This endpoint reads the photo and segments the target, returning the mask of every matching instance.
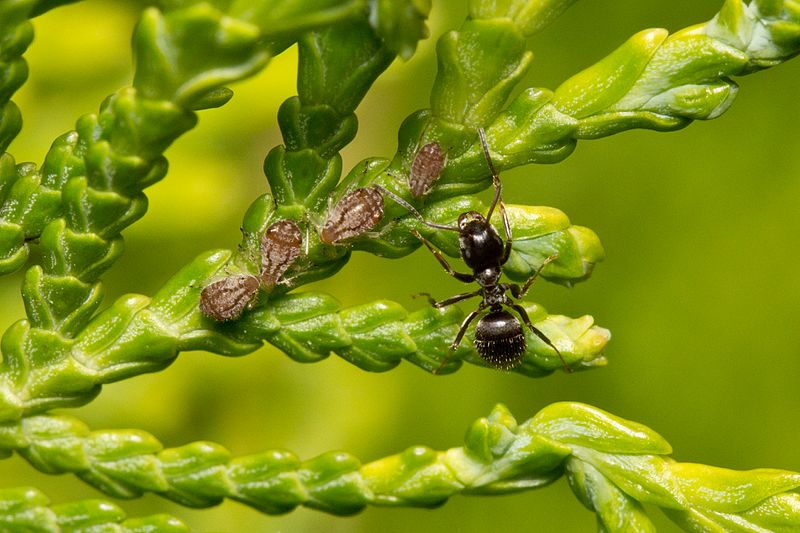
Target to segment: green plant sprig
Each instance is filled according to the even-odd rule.
[[[64,531],[111,531],[121,533],[148,533],[154,531],[169,533],[184,533],[190,531],[186,525],[174,517],[164,514],[135,518],[127,518],[124,512],[115,504],[102,500],[93,499],[60,504],[51,506],[48,498],[35,488],[15,488],[13,489],[0,489],[0,499],[3,503],[0,513],[0,529],[7,531],[22,531],[34,533],[54,533]]]
[[[26,260],[28,251],[25,242],[33,236],[23,228],[23,219],[31,201],[38,196],[47,199],[42,202],[48,205],[58,193],[49,187],[43,187],[33,165],[17,166],[13,157],[4,151],[22,129],[22,117],[18,106],[10,99],[28,78],[28,67],[23,55],[33,39],[33,27],[29,19],[36,13],[46,10],[47,3],[34,0],[15,0],[1,3],[0,8],[0,92],[0,273],[6,273],[20,268]]]
[[[579,139],[599,138],[633,128],[649,128],[664,131],[682,128],[694,120],[716,118],[731,105],[738,86],[729,78],[782,62],[800,52],[800,14],[791,2],[759,1],[746,4],[740,0],[728,0],[719,14],[709,22],[670,35],[663,29],[641,31],[608,57],[564,82],[554,91],[528,87],[509,103],[508,97],[530,68],[533,55],[525,48],[525,39],[542,28],[573,1],[525,2],[521,0],[507,3],[473,2],[470,6],[470,17],[459,30],[446,33],[438,43],[439,72],[431,94],[431,108],[413,113],[401,127],[397,154],[389,161],[372,157],[355,166],[339,184],[332,196],[337,199],[353,188],[378,184],[404,198],[433,219],[441,212],[440,223],[452,223],[458,213],[448,206],[469,204],[469,195],[490,185],[489,172],[477,136],[477,127],[485,127],[494,161],[499,170],[531,163],[554,163],[568,157]],[[460,255],[451,235],[433,232],[413,219],[401,207],[388,203],[386,221],[379,233],[365,235],[351,242],[351,248],[390,257],[402,257],[421,245],[408,232],[416,228],[450,256]],[[422,202],[411,198],[406,181],[410,166],[419,147],[436,140],[448,154],[447,164],[432,192]],[[344,247],[321,246],[314,240],[310,255],[316,264],[330,262],[324,276],[336,271],[346,259]],[[528,270],[505,269],[513,279],[525,279],[539,266],[530,262]],[[281,215],[296,217],[289,208],[281,208],[286,196],[277,197]],[[267,176],[274,176],[277,165],[270,165],[268,157]],[[311,217],[320,216],[318,203]]]
[[[423,446],[410,447],[401,453],[365,464],[346,452],[330,452],[303,462],[289,452],[275,450],[234,458],[226,448],[206,441],[166,449],[150,434],[133,430],[92,431],[71,416],[38,416],[0,427],[0,440],[5,448],[15,450],[37,468],[48,473],[72,473],[113,497],[132,498],[149,491],[190,507],[209,507],[229,498],[270,514],[285,513],[301,505],[339,515],[355,514],[368,506],[436,507],[455,494],[485,495],[507,494],[546,486],[565,474],[578,498],[596,514],[602,532],[655,531],[641,504],[650,504],[663,509],[667,516],[689,531],[791,531],[800,520],[800,473],[768,469],[737,471],[675,461],[668,457],[671,447],[661,436],[646,427],[584,404],[564,402],[551,405],[520,425],[503,405],[497,405],[488,417],[475,421],[467,432],[463,446],[439,451]]]
[[[146,205],[141,190],[162,178],[166,171],[166,161],[161,154],[178,136],[194,126],[196,119],[193,111],[222,106],[233,94],[225,85],[252,75],[264,67],[271,57],[285,49],[309,30],[351,21],[373,20],[379,33],[408,55],[416,46],[415,34],[425,34],[424,22],[411,16],[417,10],[406,11],[412,22],[401,28],[388,27],[385,19],[405,1],[382,2],[373,17],[365,0],[292,0],[279,2],[280,10],[272,0],[234,4],[220,0],[216,2],[180,2],[177,8],[164,12],[151,8],[144,11],[133,39],[136,63],[133,89],[126,88],[113,95],[102,105],[100,118],[90,114],[78,121],[76,131],[63,135],[53,145],[40,170],[30,163],[17,165],[8,153],[0,161],[0,273],[10,273],[25,265],[28,255],[28,243],[41,238],[47,224],[63,217],[70,232],[83,229],[70,227],[91,208],[107,219],[122,218],[125,223],[90,228],[102,239],[113,241],[102,254],[99,243],[86,244],[65,237],[61,239],[73,247],[66,252],[95,258],[94,278],[118,256],[121,248],[111,237],[145,213]],[[2,75],[0,127],[4,149],[18,132],[21,124],[18,109],[7,99],[26,79],[27,69],[21,55],[33,37],[28,17],[67,2],[4,2],[0,15],[9,36],[0,45]],[[75,198],[62,198],[62,188],[82,189],[73,180],[86,179],[86,192],[80,206]]]
[[[20,217],[6,216],[4,220],[20,229],[21,239],[0,241],[15,260],[6,271],[21,267],[27,255],[27,240],[38,239],[43,262],[28,269],[22,292],[28,318],[12,325],[3,337],[4,358],[0,370],[1,417],[17,418],[30,405],[41,411],[53,405],[83,404],[100,390],[95,372],[71,358],[74,339],[97,311],[103,295],[99,277],[123,253],[121,231],[143,215],[148,204],[142,190],[164,176],[167,166],[163,152],[176,137],[195,126],[196,116],[192,110],[222,105],[231,95],[222,85],[253,74],[266,63],[277,44],[260,31],[260,25],[267,26],[271,11],[256,6],[244,12],[251,19],[239,20],[205,2],[162,13],[153,8],[145,10],[134,37],[137,65],[134,88],[122,89],[107,99],[98,115],[86,115],[77,122],[77,130],[61,137],[52,145],[40,172],[32,165],[15,165],[7,157],[0,168],[14,181],[4,202]],[[337,10],[330,2],[321,4],[322,15],[311,9],[316,3],[290,2],[282,6],[296,15],[297,36],[309,28],[310,21],[330,21],[333,11],[346,21],[355,17],[352,9]],[[288,33],[283,32],[279,44],[285,48]],[[358,17],[365,19],[370,12],[359,8]],[[44,381],[33,383],[28,378],[39,375]],[[17,179],[23,174],[31,178],[28,182]],[[58,367],[66,374],[51,372]],[[191,36],[191,47],[184,41]],[[192,53],[178,53],[187,48]]]
[[[238,356],[270,341],[299,361],[316,361],[334,352],[366,370],[387,371],[404,358],[430,371],[439,365],[461,317],[459,310],[409,312],[393,302],[381,301],[344,309],[328,294],[281,294],[287,290],[338,271],[354,248],[397,258],[419,247],[409,230],[428,230],[389,201],[382,226],[344,246],[322,245],[314,230],[332,201],[356,186],[379,184],[410,201],[406,178],[417,147],[435,139],[448,151],[448,165],[430,196],[414,203],[430,221],[450,222],[467,208],[485,209],[469,195],[490,185],[488,169],[475,132],[486,127],[493,159],[500,170],[532,162],[556,162],[570,155],[578,139],[598,138],[635,127],[672,131],[696,119],[713,119],[729,107],[737,87],[727,78],[776,64],[800,51],[800,11],[792,0],[729,1],[712,21],[669,36],[661,29],[639,33],[610,56],[551,91],[530,88],[506,102],[532,63],[524,41],[569,6],[574,0],[471,1],[469,20],[439,41],[439,72],[428,109],[412,114],[401,127],[398,151],[391,160],[366,159],[341,180],[340,149],[356,135],[355,106],[393,56],[412,53],[430,6],[423,1],[262,0],[252,9],[222,0],[214,2],[169,2],[175,10],[145,10],[134,41],[138,65],[133,89],[122,89],[53,145],[41,169],[0,158],[0,256],[6,273],[25,265],[28,241],[38,238],[44,261],[27,272],[23,289],[28,319],[12,326],[3,337],[0,376],[0,450],[16,450],[44,472],[73,472],[110,494],[129,498],[150,490],[190,506],[209,506],[227,496],[267,512],[285,512],[301,504],[340,514],[356,513],[367,504],[437,506],[454,493],[497,494],[545,485],[565,473],[582,502],[595,511],[602,531],[652,530],[641,504],[655,504],[687,530],[792,530],[799,521],[798,474],[769,470],[738,472],[671,461],[668,444],[650,430],[580,404],[555,404],[521,426],[501,407],[469,430],[465,447],[439,452],[421,446],[365,466],[348,454],[331,453],[301,464],[291,453],[273,452],[233,460],[223,447],[205,442],[165,451],[151,435],[136,430],[92,432],[71,417],[31,416],[55,407],[79,406],[91,400],[105,383],[166,367],[182,350],[201,349]],[[245,241],[239,253],[218,252],[201,255],[151,299],[131,294],[98,314],[101,292],[98,278],[121,254],[121,231],[145,213],[143,189],[166,173],[165,147],[194,125],[196,110],[223,105],[233,94],[224,85],[260,70],[271,57],[299,38],[301,53],[298,96],[283,105],[279,118],[285,144],[269,155],[264,167],[275,197],[259,197],[245,216]],[[238,321],[219,325],[200,315],[197,304],[202,284],[231,270],[253,270],[253,243],[275,218],[293,218],[307,227],[309,253],[299,262],[289,285],[266,295]],[[512,279],[525,279],[554,251],[560,256],[543,275],[567,284],[587,278],[603,254],[597,237],[553,209],[511,207],[515,252],[505,271]],[[539,306],[527,305],[533,319],[564,351],[568,362],[587,368],[600,364],[608,333],[591,320],[550,316]],[[534,337],[521,372],[531,376],[547,374],[560,364]],[[452,235],[426,234],[449,255],[458,255]],[[467,339],[446,372],[456,369],[460,358],[477,361]]]
[[[258,273],[258,238],[275,219],[292,218],[305,228],[305,255],[287,275],[289,281],[270,294],[271,299],[301,285],[334,274],[348,261],[351,250],[362,250],[390,257],[402,257],[420,246],[410,229],[417,229],[449,254],[458,255],[457,236],[432,232],[397,205],[387,205],[383,227],[343,245],[330,245],[320,242],[318,231],[328,207],[354,188],[380,184],[407,197],[408,190],[397,190],[398,181],[403,182],[408,171],[381,158],[365,159],[340,182],[341,159],[337,152],[354,137],[357,124],[353,111],[377,75],[387,67],[390,56],[368,26],[351,23],[308,35],[299,42],[298,96],[288,99],[282,106],[278,116],[285,145],[274,148],[266,158],[265,169],[272,193],[256,200],[249,209],[242,226],[245,237],[238,253],[233,258],[232,270]],[[556,209],[540,207],[509,206],[509,214],[515,239],[512,256],[505,271],[513,280],[526,281],[550,255],[557,254],[559,259],[542,272],[544,277],[568,285],[587,278],[604,254],[596,235],[589,229],[571,225],[566,216]],[[396,366],[403,356],[429,370],[438,368],[446,350],[446,338],[437,339],[436,358],[420,352],[400,337],[391,350],[387,344],[381,348],[387,355],[351,353],[351,340],[339,334],[328,340],[313,299],[309,297],[310,315],[320,319],[320,326],[311,328],[298,343],[298,333],[289,326],[285,332],[267,332],[267,339],[300,361],[315,361],[328,356],[331,350],[368,370],[382,370]],[[587,368],[606,362],[599,354],[609,337],[605,330],[591,328],[591,317],[575,320],[554,316],[548,322],[560,324],[562,332],[582,324],[568,336],[574,340],[562,347],[579,366]],[[471,195],[443,199],[422,210],[427,219],[449,224],[466,210],[485,211],[485,207]],[[529,361],[519,371],[535,377],[552,371],[552,353],[542,354],[539,340],[535,340]],[[371,312],[362,318],[382,325],[387,319],[372,303],[362,307]],[[478,363],[472,348],[463,348],[459,355]],[[248,328],[249,315],[259,316],[258,306],[240,321]],[[532,306],[539,322],[546,323],[539,306]],[[587,331],[591,331],[592,347],[582,345]],[[269,299],[262,299],[268,316],[270,312]],[[457,368],[458,361],[446,368]],[[450,316],[462,316],[454,310]]]
[[[27,77],[28,71],[27,64],[22,56],[32,41],[33,37],[33,28],[28,19],[34,1],[25,2],[7,3],[0,8],[0,35],[4,35],[0,42],[0,70],[4,74],[0,79],[0,152],[4,152],[10,143],[18,134],[21,129],[21,114],[19,108],[11,99],[16,90],[23,85]],[[4,189],[7,171],[0,173]],[[8,164],[7,160],[8,156],[4,155],[0,162],[4,166]]]
[[[298,362],[317,362],[333,352],[362,369],[375,372],[389,371],[404,359],[430,372],[437,370],[448,353],[448,348],[463,317],[462,311],[455,307],[440,311],[427,307],[410,313],[397,303],[384,300],[343,309],[334,297],[319,292],[290,294],[270,299],[236,322],[221,324],[203,316],[196,304],[203,281],[221,273],[230,262],[231,252],[222,251],[202,255],[175,275],[152,299],[139,295],[126,295],[100,313],[67,345],[69,351],[58,363],[39,354],[19,350],[27,329],[10,329],[4,338],[4,374],[0,375],[0,421],[15,420],[54,408],[82,405],[92,400],[100,391],[101,385],[165,368],[183,351],[204,350],[225,355],[243,355],[259,348],[265,341],[275,345]],[[602,352],[610,337],[609,331],[594,325],[590,316],[575,319],[549,314],[540,305],[525,304],[531,320],[555,342],[570,365],[577,369],[586,369],[606,364]],[[562,367],[558,357],[535,336],[530,336],[525,360],[515,371],[531,377],[545,376]],[[466,340],[453,359],[440,371],[445,374],[458,369],[462,359],[474,364],[484,364]]]
[[[491,185],[475,129],[484,126],[497,170],[533,163],[555,163],[572,154],[578,139],[596,139],[637,127],[669,132],[686,126],[694,120],[716,119],[730,107],[739,88],[730,78],[782,63],[800,52],[800,11],[792,0],[726,0],[722,10],[710,21],[669,35],[665,29],[652,29],[639,32],[607,57],[561,84],[557,89],[526,88],[507,104],[505,100],[531,66],[532,57],[523,44],[525,38],[543,27],[535,17],[521,16],[523,12],[539,17],[543,12],[558,13],[574,2],[570,1],[528,2],[522,0],[500,3],[475,1],[470,4],[471,17],[459,31],[445,34],[438,44],[439,70],[431,96],[431,108],[411,115],[401,128],[399,149],[389,169],[395,176],[408,169],[418,146],[436,140],[448,149],[449,161],[427,202],[482,190]]]

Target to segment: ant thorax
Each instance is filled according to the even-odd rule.
[[[494,310],[500,309],[502,305],[508,305],[509,300],[506,294],[506,290],[503,286],[496,284],[485,286],[482,287],[482,296],[486,305]]]

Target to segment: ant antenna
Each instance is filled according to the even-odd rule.
[[[482,146],[485,158],[487,162],[492,175],[493,184],[495,189],[495,194],[486,217],[487,221],[491,220],[491,217],[496,206],[500,200],[502,190],[502,186],[497,172],[494,166],[489,150],[489,148],[483,128],[478,128],[478,132]]]
[[[460,232],[459,228],[452,226],[443,225],[430,222],[424,219],[424,218],[412,205],[402,198],[391,192],[379,185],[372,185],[384,195],[392,199],[393,201],[402,206],[418,219],[424,224],[430,227],[437,229]]]

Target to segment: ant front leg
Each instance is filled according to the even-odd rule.
[[[434,299],[430,293],[423,292],[412,295],[412,297],[426,297],[431,306],[435,308],[440,309],[464,300],[480,295],[481,291],[478,290],[473,292],[459,294],[438,302]]]
[[[515,299],[521,299],[528,291],[543,269],[549,264],[558,258],[558,254],[553,254],[545,259],[538,269],[534,273],[521,287],[516,284],[510,284],[506,286],[511,292]]]
[[[495,193],[486,217],[487,222],[491,222],[491,217],[498,203],[503,224],[505,236],[505,241],[503,255],[500,262],[501,266],[507,262],[511,252],[513,239],[505,205],[502,199],[502,185],[500,181],[499,176],[494,166],[490,153],[484,130],[480,127],[478,131],[485,157],[491,173]]]
[[[431,243],[416,230],[415,229],[411,231],[433,254],[447,273],[462,282],[469,283],[475,280],[475,275],[456,272],[449,264],[440,251],[435,248]]]
[[[518,304],[509,304],[520,316],[527,327],[541,340],[555,351],[561,361],[564,368],[567,373],[571,373],[574,371],[567,364],[561,353],[558,349],[546,335],[532,324],[528,315],[524,308]]]

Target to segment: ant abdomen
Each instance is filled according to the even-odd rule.
[[[474,344],[480,356],[490,365],[496,368],[508,370],[518,365],[524,356],[526,348],[526,338],[519,320],[507,311],[500,310],[490,312],[478,321],[475,334]]]

